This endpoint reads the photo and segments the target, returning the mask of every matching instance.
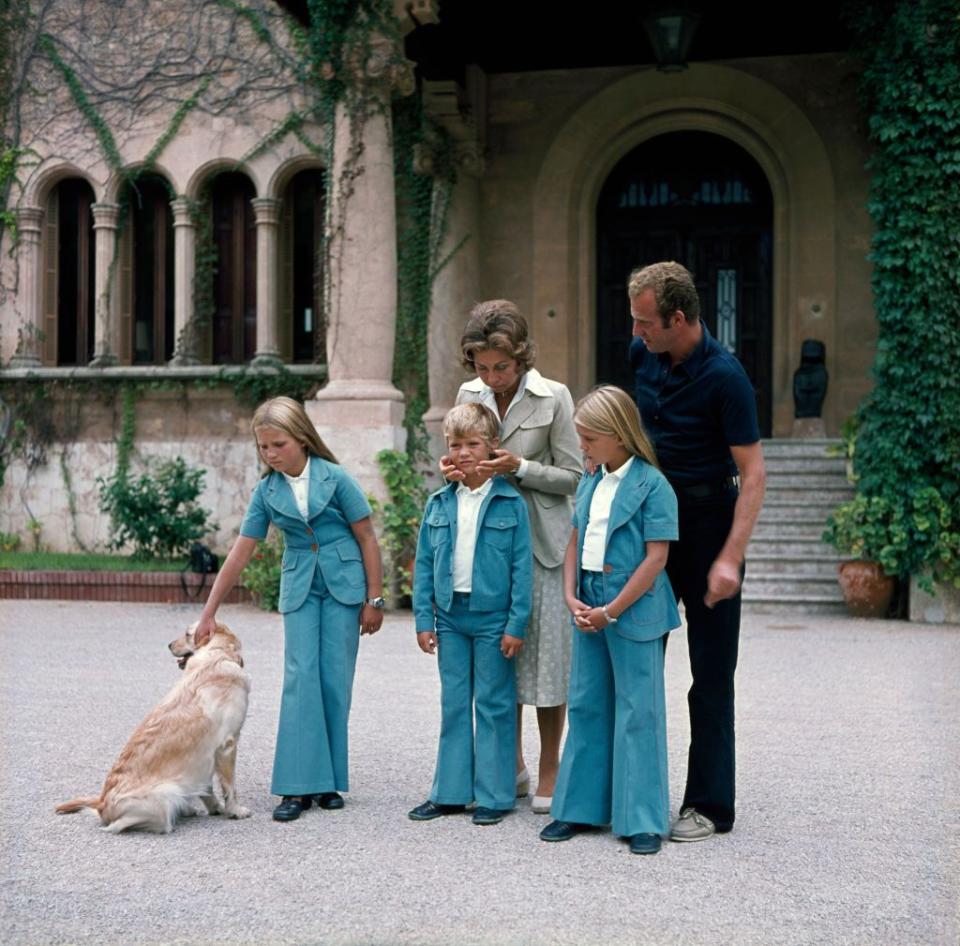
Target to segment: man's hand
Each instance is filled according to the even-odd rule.
[[[717,558],[711,567],[707,579],[707,592],[704,597],[704,603],[709,608],[713,608],[718,602],[735,596],[740,587],[740,566],[722,558]]]

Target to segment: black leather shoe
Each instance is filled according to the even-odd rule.
[[[630,851],[634,854],[641,854],[646,855],[658,853],[661,849],[662,841],[659,835],[647,833],[640,833],[630,837]]]
[[[340,794],[336,792],[324,792],[313,796],[313,800],[315,801],[319,808],[326,810],[338,810],[343,808],[345,804],[344,800]]]
[[[545,841],[552,842],[565,841],[570,839],[580,830],[580,826],[573,823],[569,823],[564,821],[556,820],[548,824],[539,834],[540,839]]]
[[[281,803],[276,806],[273,812],[273,820],[283,822],[293,821],[299,818],[303,811],[310,807],[312,801],[308,798],[304,799],[298,796],[283,796]]]
[[[476,808],[473,814],[472,820],[474,825],[492,825],[500,823],[503,819],[504,812],[480,806]]]
[[[408,812],[408,816],[411,820],[420,821],[428,821],[446,815],[463,813],[467,809],[465,805],[438,804],[428,800],[415,808]]]

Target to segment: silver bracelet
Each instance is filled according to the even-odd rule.
[[[618,619],[611,616],[608,610],[607,605],[602,605],[601,609],[608,624],[616,624],[618,621]]]

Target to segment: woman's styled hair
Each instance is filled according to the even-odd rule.
[[[443,435],[447,441],[456,437],[465,437],[471,434],[476,434],[486,441],[498,440],[500,435],[500,422],[492,410],[478,402],[469,402],[454,407],[446,414],[443,423]]]
[[[256,443],[258,429],[267,427],[281,430],[300,443],[308,455],[319,457],[333,463],[339,462],[320,437],[301,403],[289,397],[280,396],[265,401],[256,409],[251,422],[251,429]],[[265,463],[261,476],[265,477],[271,470]]]
[[[534,366],[536,353],[534,343],[529,339],[527,323],[515,304],[507,300],[490,300],[476,304],[471,311],[461,339],[461,363],[467,370],[475,370],[474,357],[476,353],[492,349],[517,360],[522,374]]]
[[[631,455],[639,457],[655,467],[659,468],[654,447],[643,427],[639,411],[633,398],[622,389],[611,385],[602,385],[594,389],[578,401],[573,418],[575,424],[594,432],[617,437]]]

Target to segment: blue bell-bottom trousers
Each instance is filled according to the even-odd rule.
[[[279,795],[297,795],[348,790],[348,723],[359,638],[360,605],[344,605],[332,598],[318,567],[309,594],[301,607],[284,615],[285,660],[283,688],[271,791]]]

